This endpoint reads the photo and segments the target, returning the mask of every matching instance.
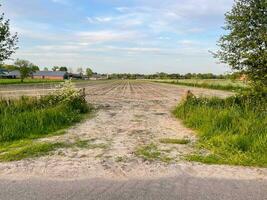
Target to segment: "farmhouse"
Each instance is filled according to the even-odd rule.
[[[0,69],[0,78],[10,78],[8,79],[13,78],[20,78],[20,74],[19,70],[17,70],[9,71],[4,69]]]
[[[68,78],[68,76],[67,72],[63,71],[36,71],[38,72],[34,72],[32,77],[35,79],[42,79],[59,80],[63,80]]]

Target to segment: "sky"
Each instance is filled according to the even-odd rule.
[[[207,73],[211,72],[218,74],[231,71],[225,64],[219,64],[209,51],[217,51],[216,43],[220,36],[224,34],[222,27],[224,23],[224,13],[231,9],[234,0],[114,0],[2,0],[0,10],[9,19],[12,32],[18,32],[19,40],[19,48],[12,58],[26,59],[41,67],[68,66],[74,71],[80,67],[90,67],[95,71],[101,73],[154,73],[158,72],[177,73],[187,73],[192,72]]]

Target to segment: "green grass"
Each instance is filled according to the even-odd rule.
[[[32,79],[28,78],[30,79],[24,79],[24,80],[22,83],[20,79],[0,79],[0,85],[18,84],[30,84],[35,83],[33,84],[38,83],[52,83],[63,82],[63,80],[55,80],[39,79]]]
[[[167,83],[171,84],[180,85],[194,87],[205,88],[221,90],[232,91],[241,91],[248,90],[249,87],[245,84],[240,81],[235,81],[219,79],[183,79],[181,80],[157,80],[154,82]]]
[[[162,138],[161,140],[160,138],[160,143],[169,144],[186,144],[190,143],[190,140],[188,139],[181,139],[167,138]]]
[[[27,138],[34,138],[43,137],[68,127],[82,120],[86,116],[85,114],[92,112],[92,107],[86,103],[84,96],[74,89],[67,90],[63,88],[63,89],[57,91],[53,94],[39,98],[31,97],[22,97],[19,99],[0,99],[0,144],[4,142],[9,142]]]
[[[157,160],[158,161],[167,162],[167,163],[171,161],[173,159],[163,154],[165,153],[161,152],[155,144],[151,143],[151,144],[143,146],[140,147],[136,149],[135,154],[136,155],[139,157],[143,158],[145,160],[149,161],[153,161]]]
[[[267,167],[267,111],[267,101],[266,94],[261,97],[258,97],[242,95],[225,99],[213,98],[197,98],[193,96],[189,97],[175,109],[174,114],[183,121],[186,126],[192,128],[197,131],[199,138],[197,146],[199,150],[204,148],[210,152],[205,155],[197,152],[193,155],[189,155],[186,159],[208,163],[238,165]]]
[[[0,150],[0,162],[16,161],[27,158],[31,158],[43,156],[48,154],[58,148],[65,147],[64,143],[51,143],[39,142],[35,142],[32,140],[21,140],[23,141],[18,141],[12,144],[9,144],[1,145]]]

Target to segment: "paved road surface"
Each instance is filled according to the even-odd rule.
[[[173,199],[198,200],[262,200],[267,199],[267,181],[259,180],[236,180],[197,178],[184,175],[175,177],[147,180],[136,180],[118,181],[95,179],[85,180],[63,181],[35,179],[24,180],[18,181],[20,180],[0,180],[0,200],[30,200],[34,199],[43,200],[95,200],[95,199],[106,200],[132,199],[139,200],[156,200],[160,199],[164,200]]]

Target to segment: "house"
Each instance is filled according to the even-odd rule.
[[[0,78],[10,78],[8,79],[15,78],[20,78],[20,74],[19,70],[17,70],[9,71],[4,69],[0,69]]]
[[[21,77],[20,72],[19,70],[14,70],[9,72],[9,76],[12,78],[20,78]]]
[[[35,72],[34,72],[32,76],[34,80],[35,79],[41,79],[58,80],[63,80],[68,78],[68,73],[64,71],[37,71]]]

